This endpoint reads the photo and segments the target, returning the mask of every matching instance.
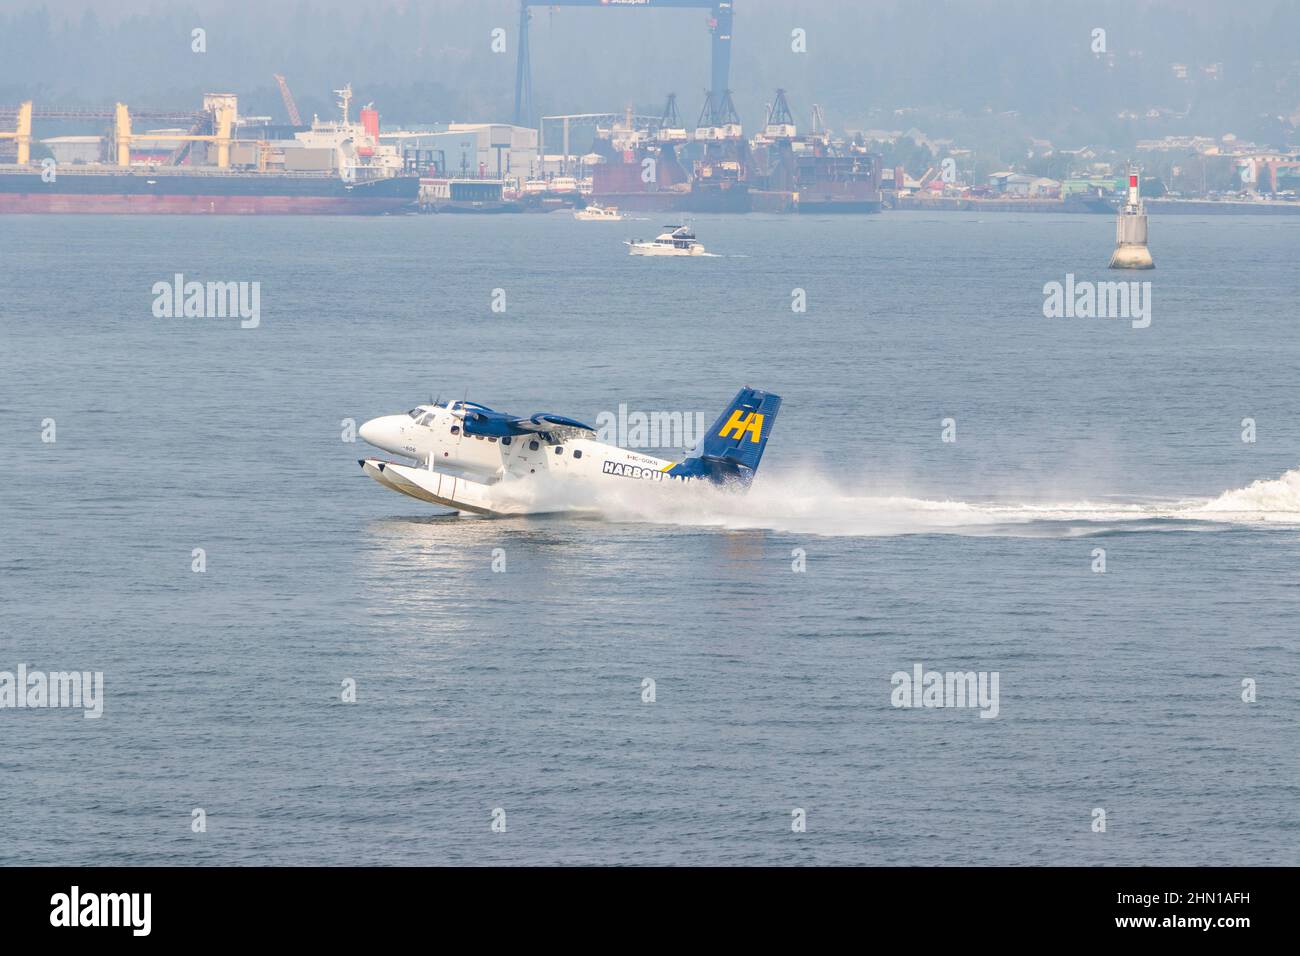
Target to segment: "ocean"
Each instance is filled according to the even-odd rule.
[[[630,258],[621,240],[659,233],[661,220],[581,224],[568,216],[343,218],[2,217],[0,225],[0,672],[102,672],[101,717],[76,707],[0,707],[0,864],[492,864],[1295,865],[1300,862],[1300,421],[1299,222],[1287,217],[1151,217],[1152,272],[1108,273],[1112,217],[901,213],[849,217],[696,216],[696,232],[713,257]],[[527,415],[544,410],[593,422],[620,409],[715,417],[743,384],[776,392],[785,400],[750,495],[664,496],[637,485],[589,513],[494,519],[455,516],[387,491],[361,473],[351,426],[442,396]],[[1149,320],[1044,316],[1045,285],[1148,281]],[[258,283],[258,317],[158,318],[155,285],[183,280]],[[996,674],[996,707],[929,705],[899,687],[917,672]]]

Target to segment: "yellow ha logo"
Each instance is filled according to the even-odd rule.
[[[742,413],[741,409],[736,409],[732,413],[728,421],[719,433],[719,437],[728,438],[734,431],[736,439],[741,440],[748,432],[751,442],[760,443],[764,416],[756,412]]]

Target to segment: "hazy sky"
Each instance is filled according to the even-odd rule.
[[[1243,124],[1300,110],[1300,0],[1260,0],[1247,6],[1223,0],[1092,0],[1086,3],[1031,0],[940,0],[924,4],[869,0],[737,0],[731,85],[745,126],[756,127],[776,87],[785,87],[801,125],[814,102],[823,104],[833,125],[912,125],[906,115],[891,121],[890,112],[907,107],[980,113],[1019,110],[1048,128],[1069,125],[1084,139],[1124,109],[1189,112],[1192,121],[1220,125],[1239,116]],[[305,114],[332,108],[330,89],[351,81],[361,102],[375,100],[388,124],[446,120],[509,120],[512,113],[518,14],[517,0],[378,0],[374,2],[215,0],[183,4],[117,0],[4,1],[0,3],[0,104],[31,96],[47,103],[99,105],[121,99],[140,106],[191,107],[205,89],[240,92],[246,112],[284,113],[270,74],[285,73]],[[710,73],[706,10],[537,8],[531,25],[535,98],[541,113],[618,110],[628,105],[657,113],[669,91],[675,91],[688,124],[696,120]],[[191,29],[207,30],[207,53],[191,52]],[[504,29],[506,53],[492,52],[492,29]],[[1107,57],[1094,52],[1096,29],[1105,30]],[[792,51],[792,30],[806,35],[806,52]],[[1175,78],[1172,63],[1189,64],[1190,80]],[[1225,64],[1213,80],[1201,68],[1216,62]]]

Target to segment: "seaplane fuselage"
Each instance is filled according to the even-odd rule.
[[[527,418],[514,417],[472,402],[441,402],[415,407],[405,414],[384,416],[364,422],[358,434],[368,444],[407,461],[366,458],[358,461],[365,472],[384,486],[419,500],[464,512],[487,515],[521,514],[551,509],[538,499],[537,490],[557,480],[575,483],[575,490],[598,488],[601,483],[710,481],[748,487],[780,404],[779,396],[744,388],[706,436],[697,452],[679,463],[599,441],[592,428],[570,418],[543,413]]]

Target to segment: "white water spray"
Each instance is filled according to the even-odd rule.
[[[627,488],[601,488],[592,499],[589,488],[553,487],[539,491],[527,510],[587,513],[607,520],[728,529],[763,529],[790,533],[866,537],[924,533],[1015,536],[1075,536],[1122,530],[1209,530],[1224,523],[1300,527],[1300,468],[1275,479],[1258,481],[1212,498],[1045,502],[1000,500],[968,501],[856,494],[817,474],[760,474],[749,493],[735,493],[700,483],[682,485],[629,483]]]

